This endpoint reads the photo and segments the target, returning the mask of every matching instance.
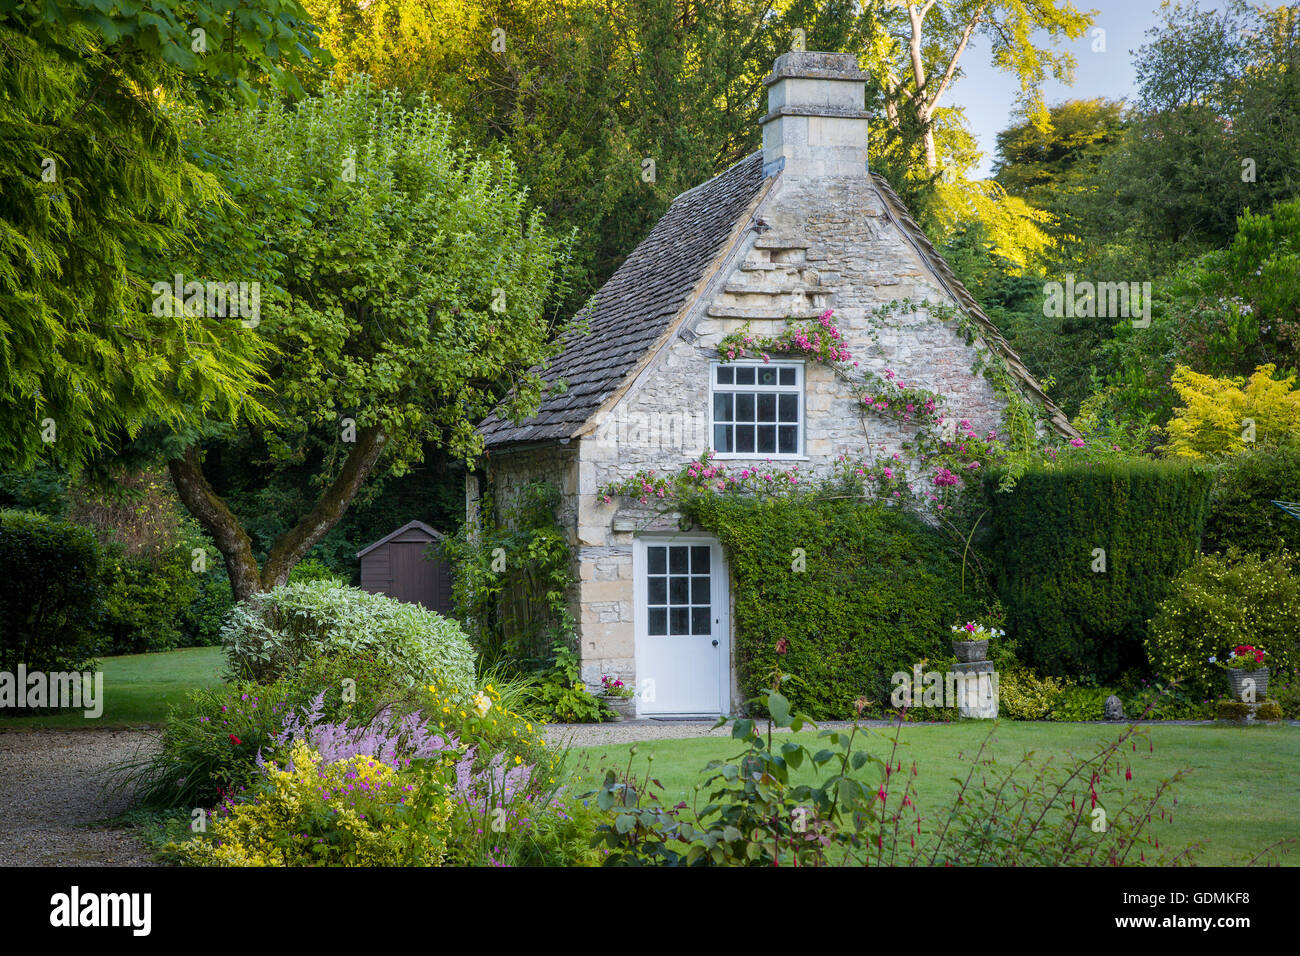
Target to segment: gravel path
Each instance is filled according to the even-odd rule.
[[[56,865],[65,866],[153,866],[144,846],[129,828],[93,825],[130,807],[128,795],[105,790],[109,772],[140,757],[155,738],[139,731],[73,731],[35,730],[0,732],[0,866]]]

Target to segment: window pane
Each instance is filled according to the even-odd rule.
[[[775,386],[778,381],[778,374],[777,369],[765,366],[758,369],[758,384],[765,386]]]
[[[667,579],[663,577],[650,577],[648,580],[648,587],[647,600],[649,605],[663,605],[667,603]]]
[[[690,603],[689,588],[689,579],[682,577],[674,577],[670,579],[669,588],[670,603],[674,605],[684,605]]]
[[[778,421],[783,422],[798,422],[798,394],[781,394],[778,399],[779,411]]]
[[[792,367],[784,367],[779,370],[780,374],[780,384],[786,386],[794,386],[796,382],[797,369]]]
[[[714,425],[714,450],[729,453],[733,451],[732,440],[732,426],[728,425]]]
[[[649,574],[662,574],[666,572],[666,548],[662,546],[653,546],[647,548],[648,570]]]
[[[793,425],[783,425],[779,427],[779,453],[784,454],[798,454],[798,427]]]
[[[716,381],[720,384],[732,384],[734,379],[734,368],[727,366],[719,366],[717,369],[717,376]]]
[[[757,420],[760,422],[772,422],[776,421],[776,394],[772,393],[761,393],[757,395]]]
[[[736,441],[735,452],[740,453],[753,453],[755,449],[754,425],[744,426],[739,424],[736,428]]]
[[[711,613],[710,608],[706,607],[702,608],[698,607],[692,609],[691,618],[691,633],[695,635],[706,635],[710,633]]]
[[[733,420],[733,393],[715,393],[714,397],[714,422],[729,422]]]
[[[755,398],[755,394],[742,394],[735,395],[735,411],[736,409],[735,421],[740,422],[754,422]]]
[[[689,634],[689,608],[683,607],[670,609],[670,633],[674,635]]]
[[[758,454],[772,453],[776,451],[776,438],[775,434],[776,428],[774,425],[759,425],[757,428],[757,450]]]
[[[736,377],[736,384],[745,385],[753,385],[755,381],[755,370],[753,366],[740,366],[735,369]]]
[[[709,604],[711,600],[710,587],[710,578],[706,576],[702,577],[693,577],[691,580],[691,603],[698,605],[702,605]]]
[[[684,574],[688,572],[688,553],[689,549],[685,546],[674,546],[669,549],[670,572],[674,574]]]
[[[693,574],[708,574],[710,569],[710,547],[706,545],[691,546],[691,570]]]
[[[648,633],[651,635],[663,635],[667,634],[667,610],[663,608],[650,608],[648,614]]]

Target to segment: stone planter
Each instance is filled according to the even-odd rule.
[[[636,715],[636,703],[635,696],[623,697],[601,694],[598,698],[607,705],[614,715],[613,720],[618,721],[634,719]]]
[[[1248,679],[1254,681],[1253,694],[1253,701],[1263,701],[1267,695],[1269,671],[1267,667],[1254,670],[1236,669],[1228,669],[1227,673],[1230,689],[1230,696],[1233,700],[1244,701]]]
[[[963,663],[969,663],[987,660],[988,645],[989,641],[985,639],[983,640],[965,641],[953,640],[952,645],[954,653],[958,660]]]

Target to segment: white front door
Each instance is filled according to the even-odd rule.
[[[637,538],[634,553],[636,593],[636,637],[638,712],[642,716],[665,715],[720,715],[728,710],[729,671],[727,574],[720,544],[714,539],[695,535],[658,538]]]

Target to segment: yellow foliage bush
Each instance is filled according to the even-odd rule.
[[[1248,381],[1241,378],[1217,378],[1180,366],[1175,370],[1171,383],[1184,403],[1167,426],[1168,443],[1161,448],[1170,455],[1199,460],[1204,460],[1241,453],[1250,445],[1284,445],[1300,440],[1300,391],[1294,390],[1295,376],[1274,379],[1275,365],[1259,366]]]
[[[300,741],[293,744],[289,769],[268,766],[268,783],[249,802],[229,805],[207,834],[173,847],[188,865],[210,866],[435,866],[443,861],[453,808],[451,796],[435,778],[416,772],[400,772],[366,755],[322,765],[320,755]]]
[[[1070,681],[1051,677],[1039,677],[1027,668],[1018,668],[1000,673],[998,687],[1000,717],[1018,720],[1042,720],[1047,718],[1061,694],[1072,685]]]

